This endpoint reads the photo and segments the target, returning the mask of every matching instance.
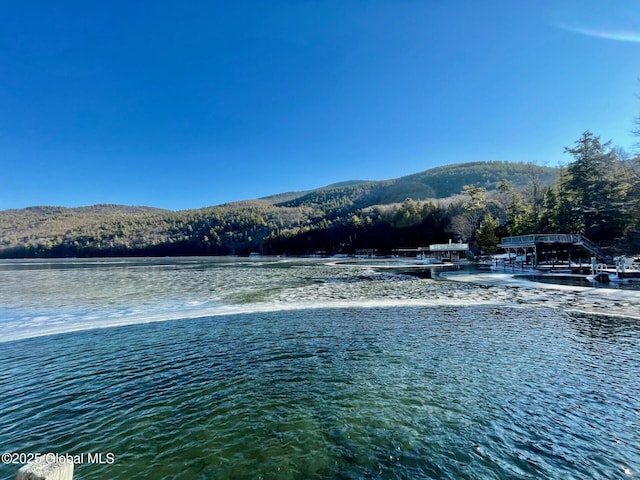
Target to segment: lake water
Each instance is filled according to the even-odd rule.
[[[638,299],[630,291],[595,297],[586,290],[555,290],[506,282],[472,282],[464,272],[443,280],[425,267],[388,263],[317,260],[181,259],[6,261],[0,265],[0,445],[4,452],[47,452],[83,456],[74,479],[152,478],[157,479],[334,479],[461,479],[530,479],[640,478],[640,329]],[[0,465],[0,478],[13,478],[20,465]],[[88,461],[88,454],[102,453],[104,462]]]

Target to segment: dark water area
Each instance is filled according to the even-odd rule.
[[[613,281],[605,282],[590,280],[584,276],[576,275],[547,275],[534,274],[530,275],[515,275],[516,278],[544,284],[573,286],[604,289],[614,289],[633,290],[640,291],[640,280],[634,280],[622,282]]]
[[[636,320],[565,312],[557,309],[478,306],[343,308],[264,312],[122,326],[0,343],[0,443],[5,452],[113,453],[113,464],[83,463],[76,466],[76,479],[150,478],[159,479],[416,479],[496,479],[637,478],[640,474],[640,325]],[[1,465],[0,478],[14,478],[19,465]]]

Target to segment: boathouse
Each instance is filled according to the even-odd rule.
[[[508,237],[503,237],[498,247],[504,249],[509,256],[510,261],[537,267],[541,264],[550,264],[565,263],[570,264],[575,261],[590,263],[590,257],[595,257],[598,262],[610,263],[613,259],[598,246],[580,234],[532,234],[527,235]]]
[[[468,260],[469,244],[460,242],[454,243],[450,241],[446,244],[430,244],[429,249],[430,253],[433,258],[444,262],[448,261],[457,262]]]
[[[428,246],[423,246],[411,248],[397,248],[392,251],[394,255],[402,257],[414,257],[422,259],[429,258],[436,261],[449,262],[458,262],[466,260],[469,250],[469,243],[454,243],[450,242],[446,244],[432,244]]]

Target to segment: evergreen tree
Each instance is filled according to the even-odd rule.
[[[487,213],[483,218],[481,225],[476,234],[476,241],[479,247],[484,251],[488,253],[493,253],[497,251],[497,244],[500,242],[496,232],[499,226],[498,220]]]
[[[486,213],[487,205],[486,189],[482,187],[465,185],[462,192],[462,193],[470,198],[463,204],[463,209],[468,220],[474,230],[478,229],[482,219]]]
[[[545,192],[543,196],[543,203],[540,216],[536,225],[536,231],[540,233],[551,233],[558,232],[561,230],[558,223],[559,209],[559,203],[557,191],[555,187],[550,187]]]
[[[623,236],[626,223],[626,211],[624,207],[629,187],[628,183],[614,152],[608,149],[610,142],[601,143],[600,138],[587,131],[575,143],[575,148],[565,148],[565,152],[571,154],[575,160],[568,165],[561,175],[559,187],[560,203],[558,211],[558,226],[570,233],[582,233],[595,240],[609,240]]]

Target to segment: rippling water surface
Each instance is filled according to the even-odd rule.
[[[114,453],[114,464],[77,464],[75,479],[151,478],[218,479],[253,478],[394,478],[505,478],[636,478],[640,477],[640,324],[637,320],[572,312],[527,302],[541,292],[520,293],[506,287],[482,287],[427,278],[384,265],[289,261],[144,260],[129,262],[81,262],[0,266],[0,331],[5,342],[0,344],[0,447],[7,452]],[[1,478],[13,478],[19,465],[1,465]],[[109,326],[120,322],[132,325],[86,330],[90,325]],[[79,330],[41,337],[45,332]]]

